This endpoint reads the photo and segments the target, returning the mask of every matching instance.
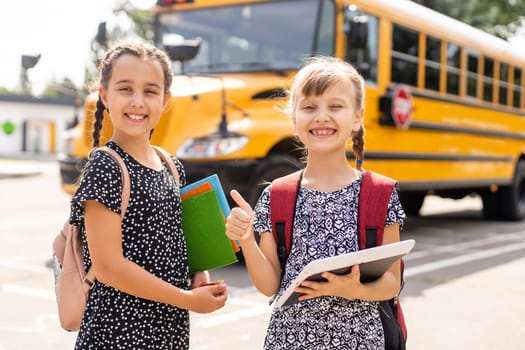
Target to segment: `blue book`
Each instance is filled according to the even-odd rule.
[[[209,183],[215,192],[219,201],[219,203],[225,218],[230,215],[230,209],[229,204],[217,174],[214,174],[209,176],[195,182],[187,185],[180,189],[180,195],[183,196],[187,192],[196,188],[206,183]]]

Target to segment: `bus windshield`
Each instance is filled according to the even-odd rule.
[[[184,63],[184,73],[216,73],[295,70],[299,67],[303,59],[312,53],[316,45],[316,28],[319,21],[319,1],[303,0],[281,1],[265,3],[243,4],[231,6],[205,8],[194,10],[159,13],[159,31],[158,46],[175,45],[185,40],[198,38],[202,40],[198,55],[193,59]],[[327,55],[334,52],[322,52]]]

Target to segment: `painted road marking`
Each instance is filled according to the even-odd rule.
[[[435,248],[430,248],[419,251],[414,251],[407,255],[403,260],[408,261],[412,260],[426,257],[441,253],[459,252],[459,251],[502,242],[520,240],[525,240],[525,235],[517,233],[502,234],[494,233],[493,235],[482,239],[437,247]],[[417,240],[416,242],[416,248],[417,246]]]
[[[437,261],[412,267],[406,269],[404,273],[405,278],[429,272],[470,262],[483,259],[497,256],[525,249],[525,242],[522,243],[515,243],[508,245],[489,249],[477,252],[461,255],[451,258],[445,259],[441,259]]]
[[[485,244],[510,241],[509,244],[476,252],[471,252],[425,264],[405,268],[405,277],[414,276],[449,267],[498,256],[525,249],[525,242],[510,242],[524,238],[523,234],[511,233],[512,234],[496,235],[481,240],[468,242],[412,253],[407,256],[415,255],[415,259],[443,252],[459,251],[471,248],[479,247]],[[244,299],[243,295],[250,293],[257,293],[252,285],[251,287],[241,288],[230,287],[230,297],[228,304],[233,307],[242,307],[240,309],[221,314],[199,315],[192,319],[192,327],[211,328],[238,321],[238,320],[256,317],[270,313],[272,308],[266,301]],[[42,289],[7,283],[0,283],[0,294],[9,294],[55,302],[55,295],[53,289]],[[23,269],[40,273],[52,273],[51,269],[31,264],[22,264],[16,259],[0,261],[0,267],[11,269]],[[35,326],[22,329],[18,331],[40,331],[47,316],[45,317],[35,318]],[[2,331],[8,328],[0,327]]]

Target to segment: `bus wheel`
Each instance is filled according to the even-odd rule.
[[[418,216],[426,195],[426,193],[422,192],[406,192],[400,191],[399,194],[400,200],[404,210],[407,215]]]
[[[485,219],[490,220],[497,220],[501,219],[501,211],[499,205],[498,194],[489,191],[485,191],[481,196],[483,205],[483,215]]]
[[[248,198],[249,203],[253,206],[255,205],[266,185],[276,178],[286,175],[302,168],[302,166],[299,160],[292,156],[283,154],[275,154],[269,156],[260,163],[254,173],[253,181],[251,181],[250,187],[250,192]]]
[[[513,185],[501,187],[496,193],[491,193],[483,197],[484,213],[487,218],[511,221],[517,221],[525,218],[525,161],[520,161],[517,166],[515,173]]]

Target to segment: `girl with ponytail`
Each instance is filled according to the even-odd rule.
[[[331,57],[314,57],[298,71],[291,86],[287,111],[291,117],[296,134],[307,150],[306,163],[297,194],[291,239],[291,249],[282,275],[275,241],[272,232],[270,200],[270,185],[263,191],[254,211],[236,190],[232,191],[231,196],[239,206],[233,209],[227,221],[227,236],[240,241],[249,274],[257,289],[267,296],[280,295],[310,261],[359,250],[358,239],[357,211],[363,174],[364,146],[364,80],[349,63]],[[400,264],[394,264],[384,275],[372,283],[360,283],[359,266],[354,266],[349,274],[340,275],[324,272],[324,282],[305,281],[294,290],[302,295],[299,303],[272,310],[264,348],[273,350],[286,349],[341,349],[384,349],[385,345],[378,301],[391,299],[400,289]],[[395,189],[390,198],[382,244],[400,241],[400,228],[406,218]],[[355,168],[348,162],[346,151],[348,142],[352,142],[356,163]],[[258,245],[255,234],[260,235]]]
[[[208,313],[225,306],[227,290],[225,283],[199,287],[209,281],[209,274],[203,271],[189,277],[185,239],[181,224],[181,202],[179,188],[186,183],[182,162],[172,156],[181,183],[176,180],[150,143],[151,132],[158,123],[162,112],[171,96],[170,91],[172,80],[171,63],[166,53],[145,42],[128,42],[119,45],[108,51],[99,63],[99,74],[96,84],[99,96],[97,103],[93,133],[93,150],[71,204],[71,223],[82,227],[85,269],[94,268],[96,280],[92,286],[74,349],[189,349],[189,311]],[[118,153],[125,163],[130,179],[130,197],[125,215],[121,218],[122,178],[119,165],[106,152],[97,152],[104,115],[110,119],[113,127],[112,138],[104,145]]]

